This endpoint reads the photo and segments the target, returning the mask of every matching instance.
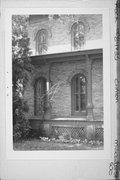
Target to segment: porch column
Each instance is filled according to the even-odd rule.
[[[51,79],[50,81],[51,68],[51,63],[48,63],[48,67],[47,80],[47,89],[48,93],[50,89],[50,85]]]
[[[47,81],[47,92],[49,92],[49,81]]]
[[[93,121],[91,120],[95,119],[93,117],[93,110],[92,95],[92,60],[88,57],[90,56],[86,55],[86,61],[88,76],[88,77],[87,81],[88,79],[87,84],[87,120]]]

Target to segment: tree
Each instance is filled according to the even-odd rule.
[[[15,140],[20,138],[24,138],[28,136],[30,128],[28,120],[25,117],[24,112],[29,110],[28,109],[27,102],[24,101],[23,97],[24,89],[28,80],[29,73],[32,69],[33,68],[30,62],[30,57],[31,53],[29,47],[29,41],[27,28],[28,22],[28,17],[24,15],[13,15],[12,18],[12,73],[13,101],[13,136]]]

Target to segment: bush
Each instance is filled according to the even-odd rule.
[[[27,120],[25,116],[25,112],[28,112],[29,110],[26,100],[25,102],[21,97],[17,96],[13,96],[13,102],[16,102],[14,103],[13,104],[13,140],[16,141],[17,141],[22,138],[23,139],[25,139],[29,137],[29,135],[31,128],[29,121]]]
[[[21,127],[20,129],[20,125],[21,124],[17,123],[16,124],[13,128],[13,140],[16,141],[17,141],[21,138],[22,134],[21,129],[20,131]]]
[[[28,120],[25,119],[20,122],[17,122],[13,128],[13,140],[16,141],[20,140],[21,139],[27,139],[29,136],[29,132],[30,134],[31,127]]]
[[[29,79],[29,74],[32,70],[33,68],[30,58],[31,52],[29,48],[29,42],[30,40],[28,36],[28,31],[27,27],[28,23],[28,16],[20,15],[13,15],[12,18],[12,78],[13,106],[13,137],[14,141],[16,141],[20,139],[24,139],[28,137],[30,130],[31,129],[28,121],[25,117],[25,112],[27,112],[29,108],[28,107],[27,103],[24,100],[24,91]]]

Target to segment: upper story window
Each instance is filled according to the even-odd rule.
[[[42,54],[46,54],[48,47],[48,34],[46,29],[43,29],[39,30],[36,36],[36,53],[37,55]]]
[[[72,50],[76,50],[81,49],[81,48],[85,43],[85,27],[83,22],[77,21],[79,22],[74,23],[71,30],[71,34],[72,46]]]

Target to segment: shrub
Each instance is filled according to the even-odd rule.
[[[18,141],[17,140],[22,138],[24,139],[28,137],[30,130],[31,129],[28,121],[26,118],[24,113],[28,111],[28,106],[26,102],[24,100],[24,90],[29,79],[29,74],[32,70],[33,68],[30,58],[31,52],[29,48],[29,42],[27,26],[28,24],[28,17],[23,15],[13,15],[12,18],[12,78],[13,106],[13,137],[14,141]]]
[[[22,138],[25,139],[29,137],[29,133],[31,129],[30,123],[29,122],[25,116],[25,112],[28,112],[29,110],[29,108],[26,101],[24,101],[22,97],[17,96],[13,96],[13,102],[16,102],[14,103],[13,104],[13,140],[16,141]]]
[[[29,135],[31,128],[28,120],[24,119],[20,122],[18,122],[14,125],[13,130],[13,140],[16,141],[20,140],[21,139],[26,139],[30,136]]]

